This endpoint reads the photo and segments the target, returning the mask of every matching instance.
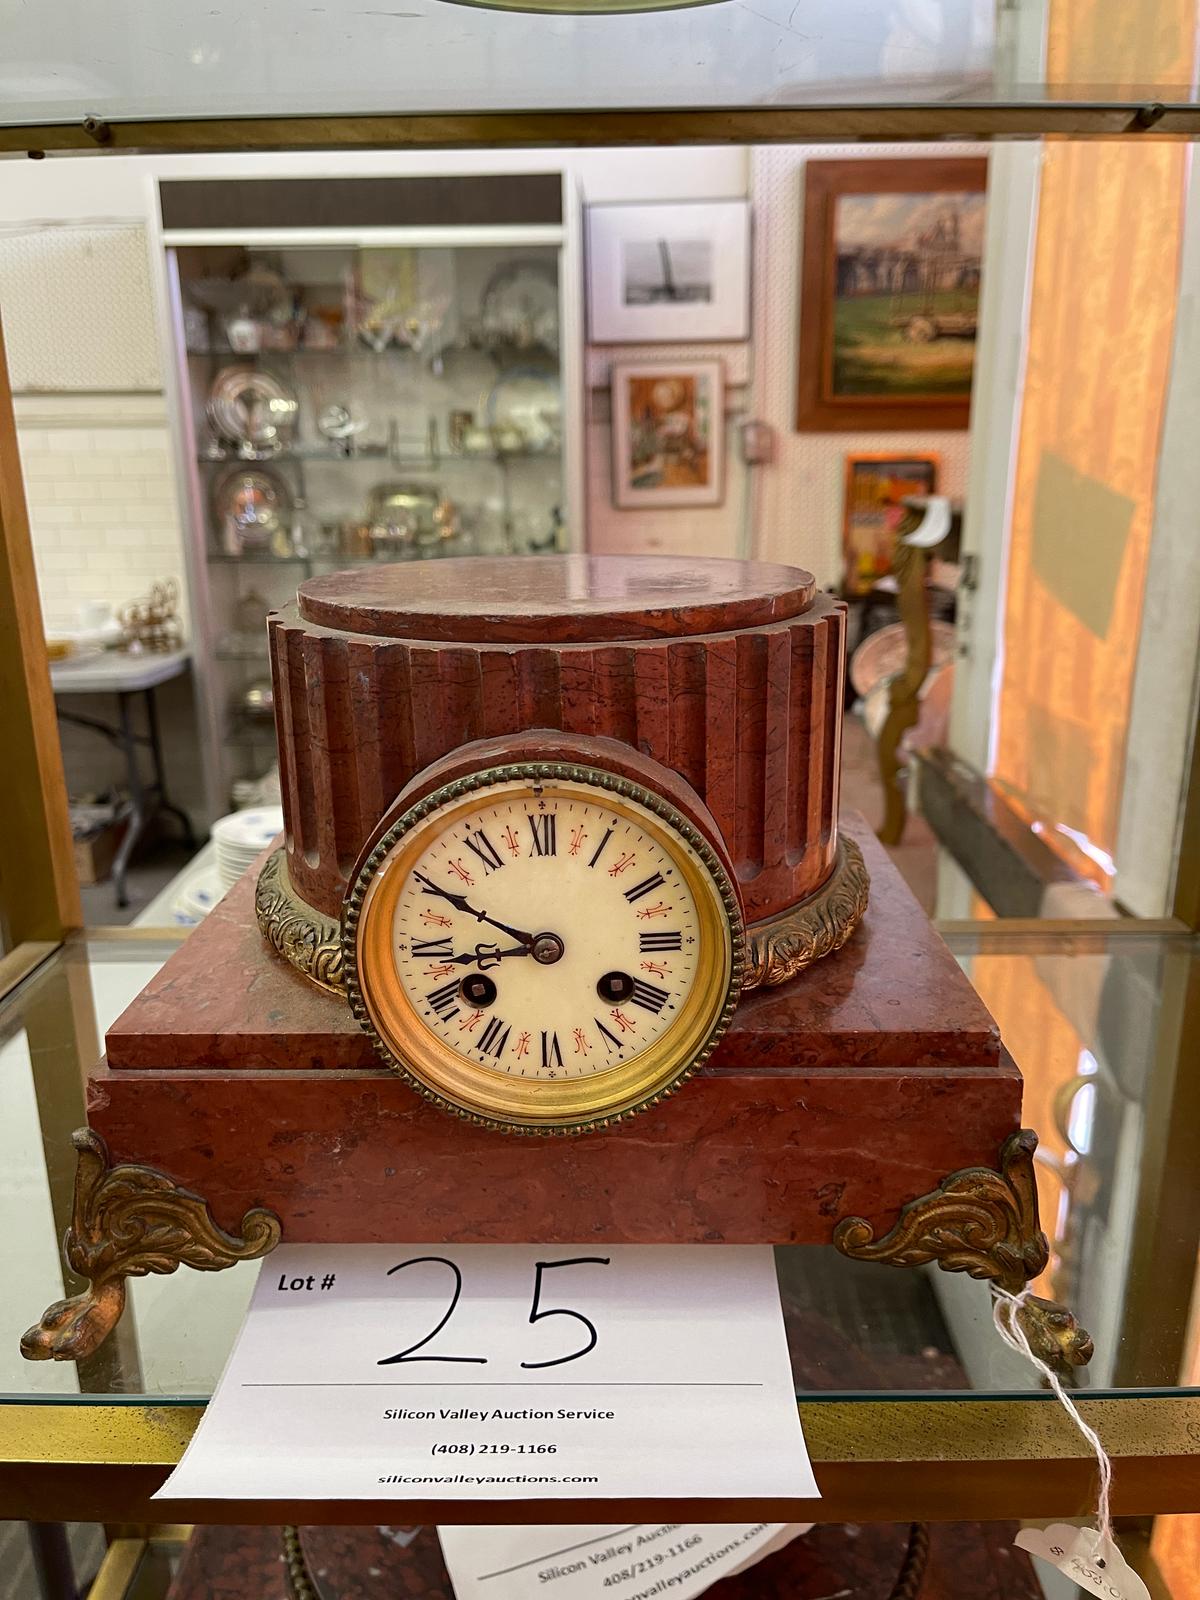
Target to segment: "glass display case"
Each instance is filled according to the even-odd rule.
[[[468,222],[383,228],[167,229],[167,282],[177,359],[180,481],[187,485],[192,606],[207,704],[207,761],[215,807],[244,802],[274,763],[274,728],[264,618],[309,575],[362,563],[428,560],[446,555],[535,553],[568,549],[577,540],[564,405],[563,245],[560,178],[537,179],[546,220],[512,223],[478,220],[479,188],[469,179],[443,179],[432,201]],[[402,217],[412,191],[368,191],[368,205],[395,199]],[[279,189],[302,210],[306,185],[248,185],[242,189]],[[249,208],[271,218],[270,197],[249,196]]]

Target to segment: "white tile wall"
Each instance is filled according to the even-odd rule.
[[[147,593],[153,582],[171,577],[180,583],[182,617],[187,618],[182,529],[179,522],[165,406],[160,396],[61,395],[16,398],[15,406],[35,562],[47,632],[69,632],[77,626],[81,602],[106,599],[116,606]]]

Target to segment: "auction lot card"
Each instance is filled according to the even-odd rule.
[[[295,1246],[280,1247],[263,1265],[247,1318],[219,1386],[183,1460],[156,1497],[386,1500],[689,1497],[817,1497],[796,1409],[771,1249],[765,1246]]]

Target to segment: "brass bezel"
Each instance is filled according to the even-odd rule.
[[[740,993],[744,964],[744,933],[737,894],[714,849],[684,815],[652,791],[620,775],[590,765],[555,762],[521,762],[488,767],[444,785],[405,811],[377,841],[348,889],[343,916],[343,944],[346,987],[352,1011],[388,1065],[439,1107],[477,1124],[524,1134],[575,1134],[613,1125],[662,1100],[703,1064],[730,1022]],[[448,812],[447,826],[459,812],[473,808],[480,790],[531,782],[550,789],[585,786],[601,790],[616,810],[629,812],[630,801],[649,814],[636,817],[672,851],[694,897],[702,931],[699,968],[692,995],[672,1027],[631,1061],[584,1079],[509,1081],[457,1054],[415,1016],[391,975],[391,915],[405,878],[404,864],[426,846],[424,823],[437,813]],[[395,853],[407,838],[412,848]]]

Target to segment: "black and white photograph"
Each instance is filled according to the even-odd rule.
[[[710,303],[713,297],[713,254],[711,241],[706,239],[674,239],[663,237],[655,240],[628,240],[624,246],[623,298],[626,306],[643,306],[655,304]]]
[[[659,343],[740,340],[749,337],[750,210],[747,201],[710,202],[591,206],[587,212],[587,289],[589,337],[593,343]]]

